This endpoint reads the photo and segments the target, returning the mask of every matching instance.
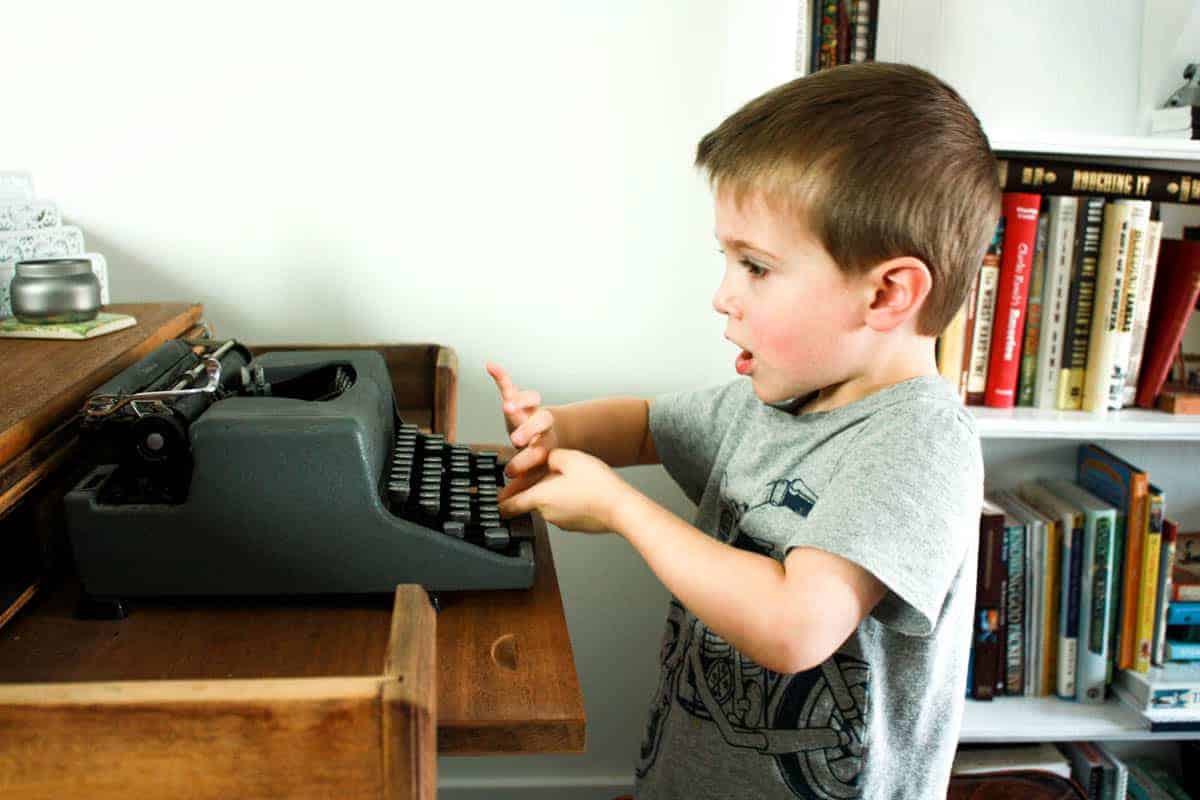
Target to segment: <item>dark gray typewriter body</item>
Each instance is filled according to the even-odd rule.
[[[217,391],[160,398],[153,396],[154,387],[186,385],[178,376],[201,361],[185,343],[172,341],[92,395],[83,424],[97,442],[98,464],[65,498],[68,532],[85,592],[97,597],[176,595],[390,593],[401,583],[417,583],[432,591],[529,587],[534,575],[531,519],[497,520],[494,497],[496,484],[503,485],[502,466],[493,453],[482,457],[404,424],[396,416],[389,373],[379,352],[357,350],[266,353],[254,360],[239,344],[220,354]]]

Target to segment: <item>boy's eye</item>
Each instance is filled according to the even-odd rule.
[[[762,277],[767,274],[767,270],[763,267],[753,262],[743,258],[739,263],[743,266],[752,277]]]

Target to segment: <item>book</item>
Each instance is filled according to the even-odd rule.
[[[1115,507],[1070,481],[1050,480],[1042,482],[1052,492],[1080,510],[1084,517],[1079,604],[1079,626],[1076,673],[1076,698],[1080,703],[1097,704],[1104,702],[1109,670],[1111,633],[1114,617],[1113,589],[1115,582],[1114,542],[1117,512]]]
[[[1148,518],[1142,557],[1136,640],[1133,670],[1144,672],[1150,668],[1153,652],[1155,622],[1157,618],[1157,598],[1159,587],[1158,573],[1163,519],[1165,508],[1165,497],[1163,491],[1151,483],[1148,487]]]
[[[974,626],[974,674],[973,697],[978,700],[991,700],[995,694],[997,683],[1003,683],[1003,649],[1000,619],[1005,577],[1002,557],[1005,517],[1004,511],[985,499],[981,510],[979,554],[977,570],[976,618]]]
[[[987,384],[997,289],[1006,221],[1002,215],[986,252],[979,271],[976,295],[976,308],[969,351],[970,355],[966,400],[969,405],[983,404]]]
[[[1002,191],[1011,192],[1043,191],[1047,193],[1074,195],[1098,195],[1176,203],[1200,204],[1200,174],[1169,170],[1122,167],[1033,158],[1010,158],[997,162]]]
[[[1049,221],[1044,283],[1042,288],[1041,321],[1036,357],[1037,362],[1033,391],[1033,406],[1040,408],[1052,409],[1057,407],[1059,383],[1065,365],[1067,322],[1079,204],[1079,198],[1054,196],[1049,198],[1047,217]]]
[[[1151,205],[1149,201],[1131,200],[1119,200],[1115,203],[1130,205],[1128,239],[1124,262],[1124,276],[1121,282],[1120,297],[1118,304],[1118,317],[1113,348],[1113,360],[1108,391],[1108,409],[1119,410],[1123,405],[1124,388],[1127,381],[1127,371],[1131,357],[1132,335],[1136,305],[1144,264],[1146,239],[1150,220]]]
[[[1179,731],[1200,731],[1200,714],[1194,708],[1163,708],[1141,709],[1124,685],[1119,682],[1113,685],[1113,692],[1117,699],[1136,713],[1149,731],[1153,733]]]
[[[1131,339],[1129,364],[1126,371],[1126,380],[1122,400],[1123,407],[1135,405],[1138,377],[1141,370],[1149,318],[1153,286],[1157,276],[1157,264],[1160,252],[1163,223],[1152,219],[1148,226],[1143,267],[1137,295]]]
[[[1100,800],[1105,769],[1104,760],[1099,751],[1087,742],[1062,742],[1057,746],[1067,758],[1071,766],[1071,776],[1084,790],[1089,800]]]
[[[1191,662],[1200,661],[1200,642],[1195,642],[1171,639],[1168,634],[1166,642],[1166,661],[1187,661]]]
[[[1103,198],[1083,198],[1077,218],[1071,280],[1067,311],[1064,363],[1059,379],[1057,407],[1063,410],[1081,410],[1095,298],[1096,278],[1103,224],[1103,215],[1105,202]]]
[[[1096,291],[1091,330],[1089,337],[1088,364],[1083,395],[1083,411],[1106,411],[1116,352],[1126,260],[1128,254],[1130,222],[1134,207],[1126,203],[1113,202],[1106,205],[1100,253],[1097,269]]]
[[[1006,193],[1002,200],[1002,211],[1005,221],[1005,229],[996,294],[995,320],[990,349],[984,404],[991,407],[1004,408],[1014,407],[1027,301],[1028,282],[1035,243],[1041,195],[1026,193]]]
[[[1138,380],[1136,402],[1139,407],[1154,408],[1156,397],[1164,385],[1197,301],[1200,297],[1200,242],[1169,239],[1162,239],[1155,283],[1152,294],[1143,359],[1142,373]]]
[[[1077,480],[1084,488],[1117,508],[1117,554],[1120,559],[1120,589],[1117,593],[1119,613],[1116,636],[1116,668],[1128,669],[1134,662],[1137,615],[1143,550],[1148,523],[1148,480],[1145,472],[1100,446],[1090,444],[1079,447],[1077,461]]]
[[[1161,667],[1153,667],[1146,672],[1123,670],[1117,676],[1118,683],[1127,691],[1133,707],[1138,710],[1159,709],[1194,709],[1200,715],[1200,662],[1169,662]]]
[[[1107,745],[1097,741],[1095,745],[1107,763],[1113,767],[1112,780],[1105,782],[1103,797],[1107,800],[1125,800],[1127,793],[1128,772],[1123,760],[1115,755]]]
[[[1172,602],[1181,601],[1200,601],[1200,532],[1181,532],[1177,532],[1176,554],[1172,572],[1172,587],[1170,595]]]
[[[1005,492],[998,492],[991,497],[992,501],[1006,512],[1004,527],[1004,540],[1001,551],[1006,573],[1001,623],[1004,633],[1004,657],[1003,683],[996,692],[1011,695],[1023,695],[1032,684],[1029,679],[1028,668],[1032,663],[1027,657],[1028,627],[1026,605],[1028,576],[1032,574],[1026,572],[1026,548],[1029,532],[1025,513],[1016,507],[1015,497]]]
[[[937,360],[939,373],[957,392],[961,381],[964,344],[964,337],[966,322],[966,306],[965,302],[948,324],[939,338],[938,356]]]
[[[100,311],[93,320],[73,323],[39,324],[21,322],[14,318],[0,320],[0,338],[58,339],[71,340],[90,339],[134,326],[137,322],[133,316]]]
[[[960,746],[955,755],[951,770],[951,775],[963,775],[996,772],[1006,772],[1030,770],[1042,770],[1067,778],[1071,777],[1070,765],[1066,757],[1050,743],[1043,742],[1034,744],[973,746]]]
[[[1152,666],[1163,666],[1165,659],[1165,632],[1171,607],[1172,583],[1172,570],[1175,560],[1178,526],[1176,522],[1164,517],[1160,557],[1159,581],[1156,598],[1156,606],[1158,610],[1158,617],[1155,624]]]
[[[1179,602],[1170,604],[1168,608],[1167,621],[1167,625],[1200,625],[1200,602]]]
[[[1032,264],[1029,275],[1028,294],[1022,350],[1019,363],[1016,406],[1034,407],[1034,394],[1043,321],[1043,296],[1045,284],[1047,247],[1050,218],[1039,211]]]
[[[1025,645],[1023,654],[1025,695],[1048,696],[1056,693],[1058,660],[1061,580],[1059,521],[1024,501],[1017,492],[995,492],[993,498],[1023,525],[1025,562],[1022,576],[1024,593],[1022,626]]]
[[[1056,694],[1065,699],[1076,699],[1076,674],[1079,655],[1078,650],[1083,542],[1085,529],[1085,515],[1078,507],[1053,492],[1048,486],[1038,483],[1027,482],[1019,486],[1018,492],[1022,499],[1043,514],[1056,519],[1060,568],[1057,624],[1058,634]]]

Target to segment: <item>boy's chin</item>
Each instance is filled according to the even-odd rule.
[[[787,387],[773,386],[756,379],[752,374],[750,380],[756,396],[765,404],[775,405],[786,404],[801,396],[803,392],[799,391],[794,387]]]

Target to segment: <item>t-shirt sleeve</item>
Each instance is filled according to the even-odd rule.
[[[650,433],[662,465],[692,501],[698,506],[712,470],[723,439],[740,407],[744,405],[745,381],[734,381],[722,386],[657,396],[651,401],[648,422]]]
[[[982,496],[983,468],[978,436],[964,409],[946,404],[921,403],[885,410],[865,422],[806,519],[788,540],[786,550],[799,546],[814,547],[844,557],[871,572],[889,589],[872,613],[879,621],[908,635],[925,636],[933,632],[952,583],[978,533],[978,518]]]

